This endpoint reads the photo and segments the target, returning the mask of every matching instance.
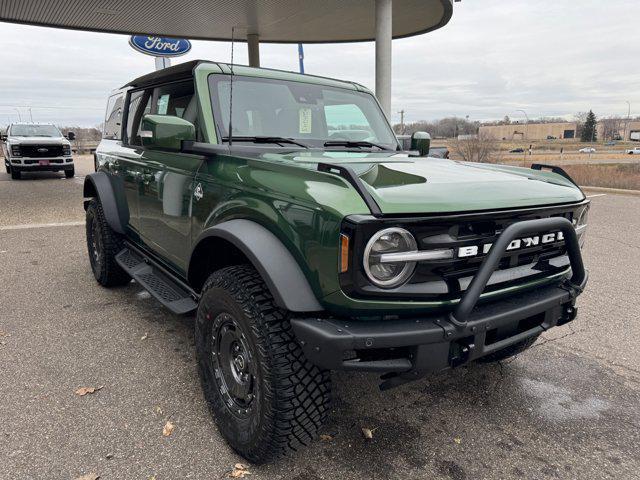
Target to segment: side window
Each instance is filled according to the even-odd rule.
[[[126,138],[127,144],[132,145],[142,145],[141,139],[139,134],[142,117],[146,114],[151,113],[151,108],[152,90],[142,90],[133,92],[130,95],[127,115]]]
[[[121,136],[122,114],[123,108],[124,95],[121,93],[110,97],[108,101],[104,125],[103,136],[104,139],[120,140]]]
[[[160,115],[167,115],[180,117],[196,125],[198,115],[197,106],[197,100],[194,95],[194,86],[191,80],[186,82],[173,83],[154,88],[153,96],[152,113]]]

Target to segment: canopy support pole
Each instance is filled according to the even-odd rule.
[[[259,34],[248,34],[247,37],[248,50],[249,60],[249,66],[254,67],[260,67],[259,37]]]
[[[375,71],[376,75],[375,90],[376,95],[385,114],[390,118],[391,106],[391,77],[392,55],[392,0],[375,0]]]

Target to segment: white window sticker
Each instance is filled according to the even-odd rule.
[[[299,111],[299,133],[304,134],[310,134],[312,131],[312,110],[309,108],[300,108]]]

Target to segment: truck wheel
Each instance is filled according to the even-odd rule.
[[[327,416],[330,404],[330,375],[307,361],[293,334],[286,312],[276,306],[270,293],[257,271],[249,264],[224,268],[212,274],[206,282],[200,299],[195,325],[196,350],[204,393],[220,431],[231,447],[247,459],[255,463],[263,463],[273,460],[310,443]]]
[[[98,199],[94,198],[89,202],[86,213],[86,237],[89,257],[92,270],[96,279],[102,286],[109,287],[123,285],[128,283],[132,280],[125,271],[116,263],[115,256],[123,249],[123,242],[121,236],[110,228],[106,221],[101,204]]]
[[[512,357],[521,353],[532,346],[536,341],[540,335],[535,335],[520,342],[514,344],[478,359],[477,361],[481,363],[490,363],[500,361]]]
[[[67,179],[73,178],[75,174],[75,170],[76,169],[73,168],[65,170],[65,175]]]
[[[6,173],[9,174],[11,173],[11,170],[9,166],[5,164]]]
[[[21,178],[21,172],[18,170],[14,168],[12,168],[10,169],[11,177],[13,180],[20,180]]]

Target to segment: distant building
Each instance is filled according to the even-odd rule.
[[[506,125],[486,126],[481,126],[478,134],[501,140],[528,140],[535,141],[552,139],[574,139],[578,137],[577,130],[577,122],[560,122],[556,123],[514,123]],[[597,140],[609,140],[640,141],[640,121],[626,121],[626,119],[615,119],[613,124],[611,119],[603,119],[597,123]]]
[[[631,121],[627,122],[626,119],[618,119],[612,132],[610,127],[605,134],[605,122],[609,121],[606,118],[605,120],[598,122],[597,129],[598,140],[609,140],[640,141],[640,121]]]
[[[550,138],[559,139],[575,139],[578,125],[574,122],[561,122],[559,123],[514,123],[505,125],[487,126],[481,126],[479,130],[480,135],[494,138],[498,140],[545,140]]]

